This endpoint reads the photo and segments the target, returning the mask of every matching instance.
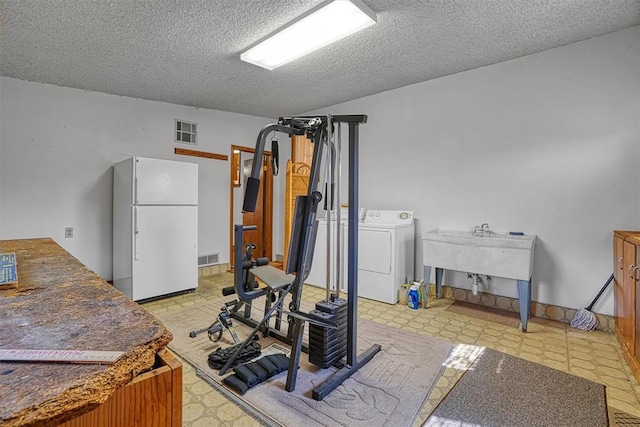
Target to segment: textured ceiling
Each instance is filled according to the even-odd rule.
[[[268,117],[299,113],[380,92],[504,61],[640,24],[640,0],[363,0],[377,14],[378,24],[271,72],[239,60],[240,51],[321,2],[315,0],[0,0],[0,75],[19,79],[132,97]]]

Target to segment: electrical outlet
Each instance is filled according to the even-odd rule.
[[[65,238],[73,238],[73,227],[66,227],[65,230]]]

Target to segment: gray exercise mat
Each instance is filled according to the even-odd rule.
[[[361,351],[378,342],[383,349],[368,363],[346,380],[322,401],[316,401],[311,398],[311,390],[331,376],[336,369],[322,369],[306,364],[302,365],[298,375],[295,392],[285,392],[286,374],[282,374],[247,392],[246,398],[255,405],[266,409],[270,416],[285,426],[347,426],[351,427],[398,426],[410,426],[443,369],[443,364],[451,348],[451,343],[444,339],[424,336],[400,330],[371,321],[359,320],[358,325],[358,346]]]
[[[285,391],[286,373],[282,373],[251,389],[242,397],[220,383],[223,378],[207,365],[207,355],[219,345],[230,346],[228,333],[224,334],[220,343],[212,343],[203,333],[196,338],[189,338],[188,333],[214,319],[224,302],[222,298],[206,303],[167,312],[158,313],[158,317],[175,336],[169,347],[187,361],[195,366],[198,374],[266,425],[301,426],[343,425],[348,426],[410,426],[419,412],[434,384],[444,370],[443,366],[452,345],[448,340],[416,334],[371,321],[358,319],[358,345],[360,352],[377,342],[383,349],[369,362],[322,401],[318,402],[310,398],[311,390],[334,372],[336,368],[320,369],[309,363],[307,354],[301,354],[296,389],[292,394]],[[273,339],[260,337],[260,342],[264,348],[263,354],[268,354],[279,348],[287,354],[289,347]],[[239,322],[233,322],[240,337],[245,337],[251,329]]]

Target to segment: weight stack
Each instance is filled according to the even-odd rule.
[[[337,323],[338,329],[331,329],[313,324],[309,324],[309,362],[321,368],[327,368],[333,365],[346,355],[347,333],[347,301],[339,298],[332,298],[332,301],[321,301],[316,304],[316,308],[309,313],[320,320]]]

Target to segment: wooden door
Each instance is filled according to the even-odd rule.
[[[253,252],[253,257],[267,257],[272,260],[273,206],[273,179],[271,165],[271,151],[264,151],[263,165],[260,175],[260,181],[259,192],[255,212],[242,212],[245,185],[244,181],[250,172],[251,164],[247,164],[248,171],[245,171],[245,160],[252,159],[251,154],[255,152],[254,148],[232,145],[232,160],[230,170],[231,183],[230,188],[230,206],[229,257],[232,269],[235,261],[234,227],[240,222],[244,225],[255,225],[259,228],[255,231],[246,231],[243,235],[242,250],[243,254],[247,243],[254,243],[257,247]]]
[[[243,212],[243,225],[256,225],[258,228],[252,231],[245,231],[243,235],[243,248],[252,243],[257,247],[253,251],[253,257],[268,257],[271,261],[272,253],[272,218],[270,217],[272,198],[272,179],[265,179],[265,176],[271,177],[271,164],[266,155],[263,159],[263,165],[260,174],[260,183],[255,212]]]
[[[635,353],[636,360],[640,358],[640,246],[634,244],[635,252],[635,267],[631,273],[631,278],[632,284],[634,281],[635,295],[636,296],[635,303],[635,322],[634,326],[635,336]]]
[[[614,288],[614,317],[616,329],[617,329],[619,334],[623,334],[624,325],[622,320],[622,316],[625,310],[622,308],[624,295],[623,286],[623,271],[624,267],[623,262],[624,261],[623,254],[623,245],[624,241],[621,237],[614,235],[613,244],[613,256]]]
[[[635,331],[636,321],[636,275],[635,268],[637,267],[636,258],[637,256],[636,245],[628,241],[624,241],[623,246],[623,262],[624,268],[622,272],[623,278],[623,296],[621,310],[622,335],[623,341],[631,355],[636,355]]]

